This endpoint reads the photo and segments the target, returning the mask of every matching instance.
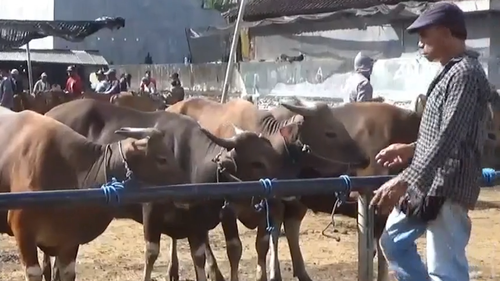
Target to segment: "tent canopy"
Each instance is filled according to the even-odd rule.
[[[125,27],[125,20],[120,17],[115,18],[107,17],[103,17],[92,21],[41,21],[19,20],[0,20],[0,50],[11,49],[20,47],[28,43],[32,40],[52,36],[59,37],[69,41],[76,42],[82,41],[87,37],[97,32],[102,29],[107,28],[113,30]]]

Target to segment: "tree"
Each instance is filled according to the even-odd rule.
[[[153,60],[152,57],[149,52],[148,52],[145,58],[145,59],[144,63],[147,64],[153,64]]]

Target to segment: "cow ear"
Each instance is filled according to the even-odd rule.
[[[284,139],[286,143],[294,143],[298,138],[298,133],[300,126],[300,124],[296,122],[292,122],[294,123],[290,123],[280,129],[280,133]]]

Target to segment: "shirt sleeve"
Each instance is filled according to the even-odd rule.
[[[357,94],[356,101],[361,102],[371,100],[373,95],[373,89],[371,84],[368,80],[364,80],[358,85],[357,90]]]
[[[423,189],[431,185],[438,167],[443,167],[444,163],[448,157],[453,152],[468,133],[473,116],[472,112],[476,111],[480,88],[480,85],[475,72],[467,72],[463,71],[456,74],[452,77],[448,85],[449,88],[448,95],[443,108],[441,129],[433,145],[427,149],[425,156],[420,158],[426,161],[414,161],[401,173],[400,178],[411,186],[414,186],[424,192]],[[447,169],[454,169],[452,166]],[[452,171],[443,171],[446,173]]]
[[[41,81],[37,81],[34,86],[33,92],[36,93],[40,91],[41,91],[42,85]]]
[[[107,94],[114,93],[115,91],[119,86],[119,84],[117,80],[116,80],[112,82],[110,87],[109,90],[108,90],[103,93]]]

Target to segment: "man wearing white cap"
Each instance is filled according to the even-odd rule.
[[[13,89],[14,93],[15,94],[19,94],[23,92],[24,90],[24,86],[22,80],[19,76],[19,71],[16,69],[12,69],[11,72],[11,77],[14,83]]]
[[[354,60],[354,71],[351,75],[346,81],[346,84],[344,88],[344,92],[348,93],[349,102],[359,102],[368,101],[372,99],[373,94],[373,90],[372,86],[370,82],[370,77],[372,72],[374,60],[360,51],[356,56]]]
[[[50,85],[47,80],[47,75],[44,71],[44,73],[42,73],[40,79],[35,83],[33,92],[36,94],[42,92],[49,91],[50,89]]]

